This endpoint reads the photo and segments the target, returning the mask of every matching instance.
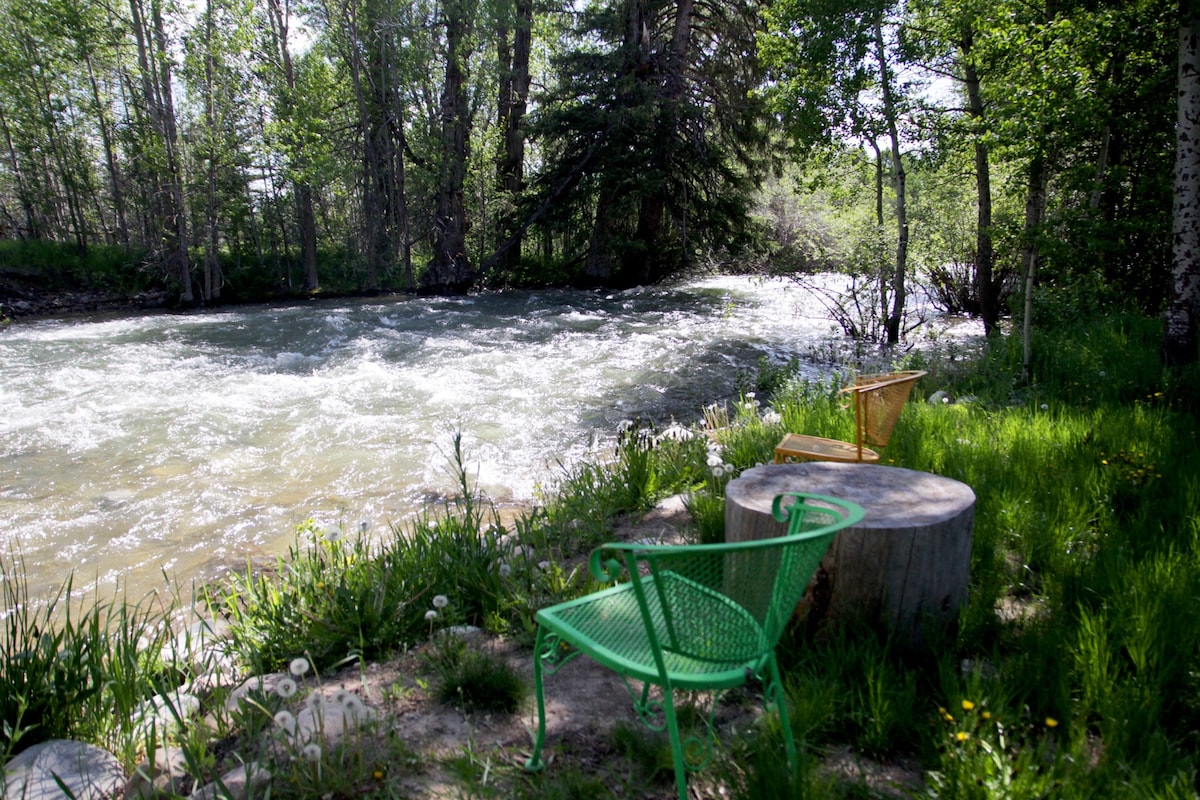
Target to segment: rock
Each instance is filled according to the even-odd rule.
[[[309,700],[296,717],[295,742],[302,745],[322,738],[327,742],[335,742],[348,732],[359,728],[375,719],[374,712],[369,708],[354,694],[346,690],[339,690],[332,700],[325,698],[318,694],[311,695]]]
[[[255,694],[262,696],[274,693],[280,682],[287,680],[294,680],[288,673],[273,673],[265,675],[249,677],[226,698],[225,709],[230,713],[235,713],[240,710],[243,699],[250,695]]]
[[[188,776],[187,762],[183,750],[177,747],[158,748],[152,763],[148,760],[142,762],[130,777],[125,786],[124,797],[128,800],[148,800],[159,797],[165,794],[178,795],[182,794],[182,780]]]
[[[119,795],[126,783],[126,776],[118,759],[103,749],[89,744],[66,740],[52,740],[34,745],[16,756],[5,765],[3,797],[25,800],[57,800],[62,797],[77,800],[106,800]]]
[[[199,712],[201,704],[199,699],[193,695],[177,690],[167,695],[159,695],[141,703],[134,713],[134,730],[139,738],[147,737],[153,732],[160,740],[166,733],[179,730],[181,725]]]
[[[223,775],[216,781],[200,788],[191,795],[192,800],[244,800],[252,794],[258,795],[256,790],[268,784],[272,776],[267,770],[256,762],[249,762]]]
[[[946,404],[952,402],[949,393],[943,390],[939,390],[930,395],[927,401],[930,405]]]

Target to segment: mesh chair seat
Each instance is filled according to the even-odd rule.
[[[744,683],[746,668],[758,672],[770,647],[765,631],[750,613],[724,595],[671,571],[657,577],[650,575],[640,578],[651,619],[662,635],[661,653],[669,682],[677,688],[727,688]],[[595,660],[620,673],[641,681],[656,682],[661,678],[655,655],[656,649],[648,636],[633,582],[626,583],[539,612],[538,623],[557,634],[562,641],[575,643]],[[666,606],[675,608],[674,639],[668,632],[667,612],[653,584],[657,581],[669,599]]]

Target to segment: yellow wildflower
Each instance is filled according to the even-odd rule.
[[[968,733],[964,731],[957,732],[955,737],[958,742],[962,742],[966,741],[969,737]]]
[[[1051,717],[1047,717],[1045,720],[1045,726],[1052,729],[1057,727],[1059,723],[1055,718]]]
[[[970,711],[974,709],[975,705],[972,701],[964,699],[961,704],[964,711]]]

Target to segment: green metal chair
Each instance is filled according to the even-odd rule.
[[[713,716],[720,692],[756,679],[764,682],[763,706],[778,708],[789,764],[794,770],[796,753],[774,649],[835,533],[862,520],[865,512],[854,503],[818,495],[790,493],[775,497],[772,510],[776,520],[789,522],[786,535],[763,540],[711,545],[658,546],[627,543],[606,543],[591,553],[590,570],[599,581],[615,581],[622,573],[633,578],[609,588],[538,611],[534,664],[538,727],[527,771],[541,771],[546,727],[543,674],[552,674],[578,655],[586,655],[621,675],[633,699],[635,712],[648,728],[669,733],[679,800],[687,800],[686,769],[701,769],[711,761]],[[675,705],[677,691],[715,691],[705,733],[681,741]],[[661,688],[661,700],[650,695],[654,686]],[[644,683],[639,693],[628,679]]]

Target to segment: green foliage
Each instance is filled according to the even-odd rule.
[[[472,647],[468,639],[451,629],[442,629],[436,635],[430,651],[426,655],[426,662],[430,665],[437,680],[437,696],[440,701],[472,711],[512,714],[522,707],[530,690],[524,679],[510,663],[499,654]]]
[[[116,292],[131,296],[158,284],[153,275],[141,269],[136,255],[131,255],[118,246],[91,245],[82,253],[77,246],[53,241],[0,239],[0,275],[23,282],[31,288],[43,291],[83,290]]]
[[[158,609],[94,595],[90,604],[75,601],[73,578],[69,576],[49,599],[30,597],[20,557],[0,558],[0,621],[0,756],[7,757],[42,741],[59,738],[77,738],[106,744],[127,755],[146,745],[132,725],[136,710],[150,697],[175,686],[182,678],[172,664],[164,664],[160,654],[171,639],[171,629],[165,622],[173,607],[169,604]]]

